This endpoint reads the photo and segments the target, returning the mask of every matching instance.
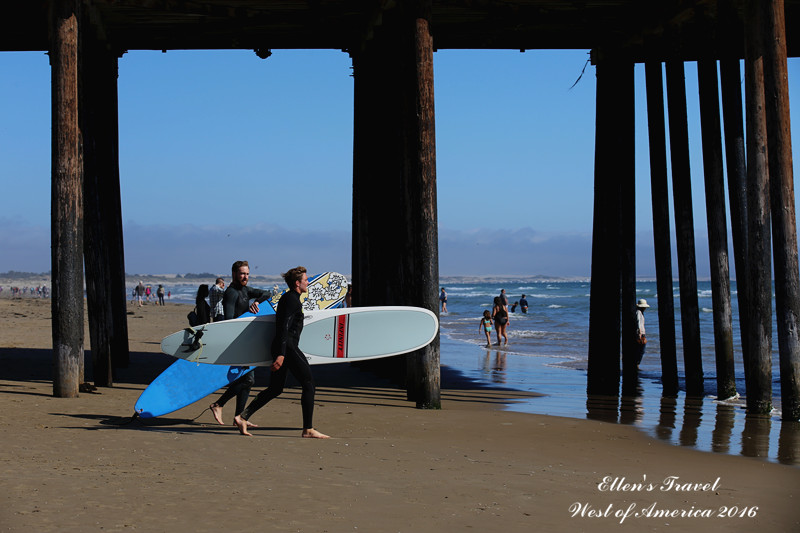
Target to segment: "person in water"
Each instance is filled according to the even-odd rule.
[[[492,320],[491,315],[488,310],[484,310],[482,318],[479,325],[479,330],[485,334],[487,342],[486,347],[491,346],[491,342]]]
[[[304,317],[300,297],[308,289],[308,280],[305,267],[299,266],[287,271],[283,276],[289,290],[281,296],[276,313],[276,329],[271,348],[273,362],[271,366],[272,374],[268,388],[260,392],[252,402],[239,414],[234,418],[234,422],[242,435],[250,436],[248,419],[263,406],[283,392],[288,372],[291,372],[302,387],[301,401],[303,425],[302,438],[330,438],[313,428],[313,418],[315,387],[309,363],[306,357],[298,346],[303,327]]]
[[[505,346],[508,344],[508,338],[506,332],[506,330],[509,320],[508,310],[507,305],[500,296],[494,298],[494,301],[492,315],[491,315],[495,322],[497,338],[497,345],[501,346],[501,336],[503,337]]]

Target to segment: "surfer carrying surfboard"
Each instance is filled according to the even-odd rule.
[[[259,307],[259,302],[263,302],[271,296],[270,292],[248,286],[249,278],[249,263],[245,261],[235,261],[232,266],[232,283],[224,292],[222,303],[225,320],[237,318],[247,311],[257,314]],[[224,425],[222,417],[222,409],[226,402],[235,396],[237,398],[235,415],[239,415],[245,407],[249,398],[250,391],[255,381],[253,372],[249,372],[230,384],[227,389],[217,401],[208,407],[219,424]]]
[[[275,323],[276,331],[271,348],[273,362],[271,366],[272,374],[268,388],[260,392],[243,411],[234,418],[234,422],[242,435],[252,436],[247,430],[250,424],[248,420],[257,410],[282,393],[289,370],[302,386],[301,402],[303,421],[302,438],[330,438],[313,428],[313,416],[315,389],[313,378],[308,360],[299,348],[300,336],[303,330],[304,316],[300,298],[301,294],[307,291],[308,285],[306,267],[298,266],[282,275],[289,289],[280,299],[277,310]]]

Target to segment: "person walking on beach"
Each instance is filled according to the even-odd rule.
[[[263,406],[282,393],[289,370],[302,387],[301,402],[303,423],[302,438],[330,438],[313,428],[313,418],[315,387],[309,363],[298,346],[303,327],[304,317],[299,295],[307,291],[308,285],[306,267],[298,266],[286,272],[283,276],[289,290],[281,296],[276,313],[276,331],[271,347],[273,362],[271,367],[272,373],[268,388],[260,392],[257,396],[243,412],[234,418],[234,422],[242,435],[251,436],[248,430],[248,419]]]
[[[501,335],[504,340],[504,345],[508,345],[508,338],[506,332],[506,328],[509,322],[509,318],[507,304],[505,304],[500,296],[494,298],[492,314],[492,317],[495,322],[497,338],[497,346],[501,346]]]
[[[164,300],[165,294],[165,290],[162,284],[159,284],[157,291],[156,291],[158,299],[158,305],[164,306],[165,304]]]
[[[138,285],[135,287],[134,291],[136,298],[139,307],[142,307],[143,303],[143,299],[145,294],[145,286],[141,280]]]
[[[441,288],[441,293],[440,291],[439,299],[441,303],[441,312],[443,313],[447,313],[447,294],[445,290],[445,288]]]
[[[482,319],[479,324],[479,330],[485,334],[487,342],[486,346],[489,347],[491,346],[491,342],[492,320],[491,315],[488,310],[484,310]]]
[[[271,292],[253,288],[248,285],[250,272],[248,261],[235,261],[232,266],[232,283],[225,291],[223,298],[223,312],[225,320],[237,318],[249,310],[254,314],[258,313],[259,305],[271,296]],[[219,424],[224,425],[222,414],[225,403],[235,396],[237,398],[235,415],[239,415],[245,407],[249,398],[250,391],[254,383],[254,376],[252,371],[247,373],[231,383],[226,390],[217,401],[209,406],[213,416]]]
[[[636,363],[638,367],[642,360],[645,352],[646,342],[644,312],[649,306],[645,299],[638,299],[636,306],[637,307],[636,314],[636,322],[637,326],[636,330],[637,348],[638,350]]]
[[[528,302],[525,294],[521,294],[523,295],[519,301],[519,305],[522,313],[526,314],[528,310]]]
[[[214,285],[210,288],[209,297],[209,303],[211,310],[211,318],[213,322],[224,320],[223,300],[225,291],[224,292],[225,283],[223,277],[217,277]]]

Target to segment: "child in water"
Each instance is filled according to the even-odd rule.
[[[482,318],[479,325],[479,329],[485,333],[487,342],[487,346],[491,346],[491,342],[492,320],[491,315],[489,311],[485,310]]]

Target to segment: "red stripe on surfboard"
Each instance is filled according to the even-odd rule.
[[[345,358],[347,354],[347,315],[338,315],[336,322],[336,340],[334,348],[334,358]]]

